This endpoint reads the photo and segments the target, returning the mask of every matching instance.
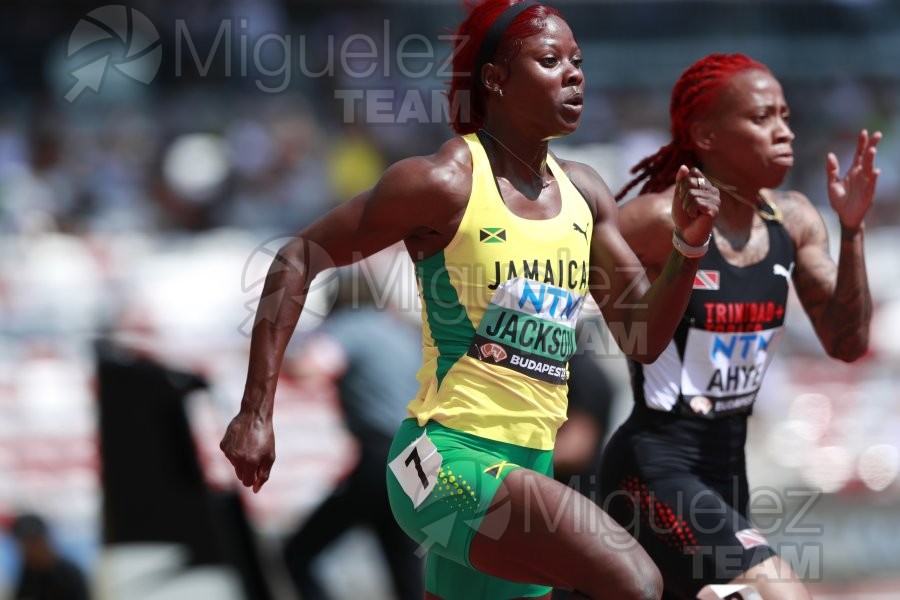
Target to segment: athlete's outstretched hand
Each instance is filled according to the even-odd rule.
[[[700,246],[706,243],[712,230],[714,222],[718,215],[720,205],[719,190],[708,181],[700,170],[682,165],[676,175],[675,191],[672,206],[672,218],[677,232],[686,243],[695,246]]]
[[[220,448],[234,467],[237,476],[245,486],[251,487],[255,494],[269,478],[270,472],[275,459],[275,440],[272,419],[247,411],[242,410],[231,421],[220,443]]]
[[[844,228],[854,230],[859,228],[874,198],[875,189],[880,170],[874,167],[874,161],[877,151],[876,147],[882,136],[881,132],[877,131],[871,135],[864,129],[860,133],[854,159],[846,175],[841,179],[839,161],[834,153],[828,153],[826,167],[828,182],[828,190],[830,202]]]

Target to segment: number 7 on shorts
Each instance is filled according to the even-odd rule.
[[[414,507],[418,508],[433,490],[442,462],[442,457],[425,432],[402,451],[388,465],[404,491],[410,498]]]

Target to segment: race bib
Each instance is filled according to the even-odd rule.
[[[468,352],[469,357],[505,367],[539,380],[556,384],[566,383],[566,363],[575,351],[575,325],[583,304],[583,296],[552,285],[542,283],[525,278],[517,277],[504,282],[495,292],[481,320]]]
[[[388,465],[404,491],[410,498],[414,507],[418,508],[433,490],[442,462],[442,457],[425,432],[408,446],[393,460]]]
[[[751,332],[714,332],[693,328],[689,330],[685,346],[681,379],[681,391],[686,405],[680,408],[694,414],[711,418],[750,411],[783,332],[782,326],[771,329]]]

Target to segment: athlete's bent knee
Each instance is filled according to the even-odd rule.
[[[651,563],[650,568],[643,571],[638,576],[633,594],[627,596],[636,600],[660,600],[663,592],[663,582],[662,577],[656,566]]]
[[[642,600],[659,600],[662,595],[664,586],[662,576],[655,564],[644,552],[636,556],[633,556],[632,564],[634,570],[633,574],[636,584],[633,596],[628,596]]]
[[[591,596],[594,597],[606,597],[625,598],[631,600],[659,600],[663,592],[663,579],[657,567],[646,554],[638,554],[630,553],[617,570],[616,579],[611,587],[608,581],[603,588],[603,596]],[[616,590],[611,595],[612,586]]]

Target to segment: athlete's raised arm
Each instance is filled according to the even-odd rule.
[[[839,259],[836,265],[829,253],[827,230],[820,214],[804,195],[796,192],[783,194],[778,202],[785,214],[785,225],[796,246],[796,265],[792,275],[795,289],[825,350],[831,357],[850,362],[862,356],[867,350],[872,307],[864,256],[864,218],[873,201],[879,171],[874,165],[877,144],[881,138],[880,131],[870,135],[864,130],[860,133],[854,161],[842,179],[838,159],[830,152],[827,161],[828,187],[830,202],[840,221],[841,231]]]
[[[644,363],[653,362],[668,344],[686,307],[700,257],[705,253],[719,205],[719,191],[707,182],[699,170],[685,167],[678,171],[677,181],[671,203],[671,214],[675,227],[674,236],[669,238],[669,256],[659,275],[651,285],[638,258],[626,242],[619,229],[617,211],[613,196],[603,180],[591,168],[575,163],[568,163],[571,178],[591,206],[595,216],[591,250],[591,292],[620,347],[629,357]]]

